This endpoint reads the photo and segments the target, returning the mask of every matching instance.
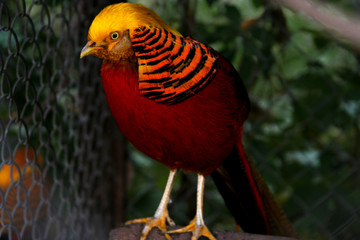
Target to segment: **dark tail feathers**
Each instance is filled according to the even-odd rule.
[[[296,232],[276,201],[269,190],[266,184],[252,163],[246,156],[241,143],[235,147],[228,158],[224,161],[222,165],[211,174],[217,187],[230,211],[233,215],[236,221],[241,227],[245,231],[250,233],[267,234],[292,237],[298,237]]]

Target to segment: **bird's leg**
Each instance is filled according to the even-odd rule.
[[[168,179],[162,198],[158,207],[155,213],[154,217],[139,219],[132,220],[126,222],[126,225],[134,223],[145,223],[145,226],[142,232],[142,236],[141,236],[140,240],[145,240],[147,236],[154,227],[158,227],[165,235],[166,239],[171,240],[171,237],[167,234],[166,223],[168,221],[169,225],[174,226],[175,224],[171,218],[170,218],[168,213],[167,206],[170,200],[170,195],[173,183],[177,171],[176,169],[174,170],[170,170],[170,173]]]
[[[205,178],[202,174],[198,174],[197,195],[197,202],[196,215],[194,219],[188,225],[183,228],[178,229],[166,232],[170,234],[177,233],[192,232],[192,235],[191,240],[197,240],[202,236],[206,237],[210,240],[216,240],[216,239],[211,233],[204,223],[202,210],[203,208],[203,198],[204,188]]]

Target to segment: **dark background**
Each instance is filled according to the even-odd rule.
[[[101,84],[99,59],[88,57],[80,61],[79,54],[87,39],[87,31],[92,20],[103,7],[116,1],[59,1],[7,0],[0,3],[0,184],[8,179],[6,168],[12,166],[11,183],[0,189],[0,239],[71,239],[107,239],[109,230],[129,219],[152,216],[160,200],[168,173],[165,167],[139,153],[121,136],[109,112]],[[303,239],[356,239],[360,234],[360,168],[360,68],[358,52],[332,35],[327,33],[309,17],[261,0],[228,1],[218,0],[153,0],[142,2],[153,9],[169,24],[180,31],[185,36],[189,36],[211,46],[228,58],[239,72],[248,90],[252,105],[252,112],[244,127],[244,143],[250,156]],[[177,224],[184,225],[194,217],[195,209],[196,179],[194,175],[180,174],[176,180],[172,197],[173,202],[169,207],[170,214]],[[210,178],[206,185],[204,213],[206,222],[211,229],[235,231],[235,224]],[[360,13],[359,2],[324,1],[350,15]],[[34,151],[36,157],[29,157],[22,166],[16,159],[16,153],[25,148],[27,152]],[[15,173],[20,173],[20,178],[15,178]],[[334,12],[335,18],[342,14]]]

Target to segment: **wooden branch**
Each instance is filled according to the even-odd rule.
[[[279,4],[291,9],[292,10],[297,12],[301,12],[311,17],[314,21],[323,26],[325,30],[338,40],[346,43],[352,46],[356,50],[360,51],[360,16],[350,16],[350,14],[343,12],[328,5],[321,4],[315,1],[311,0],[276,0]]]
[[[242,233],[229,232],[219,231],[214,231],[213,233],[217,240],[296,240],[292,238],[274,236],[270,236],[254,234]],[[142,224],[130,224],[132,225],[123,226],[119,228],[115,229],[110,232],[110,236],[109,240],[139,240],[141,235],[142,230],[144,225]],[[166,239],[159,229],[155,228],[150,233],[147,238],[147,240],[166,240]],[[172,234],[171,237],[175,240],[188,240],[192,237],[190,233],[183,233],[181,234]],[[172,229],[180,228],[180,225],[175,227],[169,227],[170,231]],[[205,239],[201,237],[200,240]]]

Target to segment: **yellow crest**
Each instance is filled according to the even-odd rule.
[[[117,4],[110,5],[105,8],[96,16],[91,25],[88,34],[88,40],[91,40],[95,42],[100,42],[104,40],[111,33],[115,31],[121,31],[132,30],[141,27],[147,27],[151,26],[165,29],[170,32],[178,36],[182,35],[174,29],[169,26],[154,12],[150,9],[145,6],[140,4],[130,3],[119,3]],[[129,35],[132,35],[131,31]]]

